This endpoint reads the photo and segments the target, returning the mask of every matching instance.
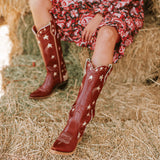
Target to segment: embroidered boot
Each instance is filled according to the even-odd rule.
[[[32,27],[32,30],[36,37],[45,65],[47,72],[44,82],[37,90],[30,94],[30,98],[34,99],[38,99],[48,97],[52,92],[54,88],[59,87],[63,87],[66,85],[68,78],[68,76],[65,63],[63,57],[62,50],[61,46],[60,39],[57,26],[54,21],[53,18],[49,23],[49,24],[37,31],[35,26]]]
[[[69,118],[67,122],[67,124],[57,139],[54,143],[50,151],[54,154],[67,155],[73,154],[75,150],[78,143],[81,139],[87,124],[88,124],[95,114],[95,107],[97,99],[108,76],[112,70],[112,63],[107,66],[102,66],[96,67],[94,68],[90,60],[91,59],[87,59],[85,66],[85,71],[81,86],[76,100],[72,107],[69,114]]]

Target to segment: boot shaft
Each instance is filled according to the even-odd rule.
[[[52,19],[49,23],[49,24],[45,26],[38,31],[37,31],[35,26],[32,27],[32,30],[35,35],[41,52],[46,68],[47,72],[53,72],[54,79],[55,77],[56,79],[58,75],[59,77],[61,82],[67,80],[68,78],[68,76],[66,66],[63,57],[62,49],[59,35],[58,31],[58,27],[54,21],[54,19]]]
[[[87,59],[85,65],[84,72],[84,76],[82,80],[81,86],[79,90],[78,96],[76,100],[75,104],[88,106],[90,105],[94,108],[97,99],[104,85],[107,78],[113,69],[112,64],[107,65],[109,66],[105,66],[93,67],[93,66],[90,60],[91,59]]]

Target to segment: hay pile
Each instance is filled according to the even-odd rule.
[[[158,0],[151,0],[153,1],[153,5],[152,9],[155,14],[157,18],[160,18],[160,1]]]
[[[1,0],[0,3],[0,17],[3,17],[5,21],[9,26],[10,32],[10,37],[14,47],[12,48],[12,52],[11,56],[18,55],[16,54],[21,54],[23,52],[23,48],[22,48],[20,39],[18,38],[17,33],[18,28],[17,27],[19,23],[20,20],[22,20],[25,26],[26,25],[24,19],[25,15],[29,13],[30,11],[28,3],[28,0],[19,0],[21,1],[13,0]]]
[[[65,125],[68,117],[68,113],[76,97],[82,76],[82,71],[80,64],[76,64],[77,59],[70,55],[65,56],[65,59],[70,78],[67,88],[64,90],[56,90],[49,99],[35,101],[28,98],[29,93],[35,89],[39,84],[43,82],[45,73],[43,61],[40,56],[32,55],[21,55],[15,58],[11,66],[6,68],[4,72],[5,78],[4,80],[8,83],[5,96],[1,98],[0,113],[0,131],[2,136],[0,138],[1,145],[0,152],[0,159],[5,160],[20,159],[29,160],[41,159],[46,160],[54,159],[59,160],[81,159],[79,160],[88,159],[98,160],[105,159],[158,159],[160,155],[159,150],[160,147],[159,134],[160,95],[159,94],[160,88],[153,84],[146,86],[136,82],[134,83],[123,83],[115,82],[111,83],[109,79],[98,100],[96,108],[96,115],[94,119],[87,127],[82,141],[78,146],[75,154],[69,157],[57,156],[52,155],[48,152],[48,148],[52,145],[54,141]],[[36,62],[36,67],[32,67],[32,61]]]
[[[81,143],[79,144],[75,154],[67,157],[51,155],[48,150],[58,135],[64,127],[68,118],[68,113],[73,103],[76,98],[81,81],[83,71],[81,65],[83,66],[85,59],[93,53],[87,48],[77,47],[74,43],[62,42],[64,56],[69,74],[70,79],[66,90],[56,90],[50,98],[36,101],[28,99],[29,93],[34,90],[37,86],[43,82],[45,73],[44,64],[38,50],[34,37],[31,32],[31,27],[33,23],[30,13],[19,19],[16,32],[16,36],[21,41],[20,46],[21,50],[16,50],[16,53],[24,53],[14,57],[11,62],[11,65],[3,70],[4,87],[6,88],[6,94],[1,98],[0,113],[0,159],[4,160],[8,159],[41,160],[39,159],[48,160],[53,159],[60,160],[81,159],[79,160],[88,159],[98,160],[105,159],[124,159],[154,159],[156,160],[160,158],[160,105],[160,32],[160,28],[155,17],[158,17],[158,7],[159,1],[153,0],[152,9],[156,7],[155,16],[152,15],[153,12],[146,12],[145,23],[144,27],[135,38],[134,43],[128,47],[125,53],[125,57],[120,60],[114,67],[113,71],[107,81],[97,102],[96,109],[96,115],[93,121],[87,127]],[[36,67],[32,67],[32,62],[36,62]],[[32,42],[29,42],[31,37]]]

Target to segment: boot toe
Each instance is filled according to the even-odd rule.
[[[30,98],[39,98],[44,97],[49,95],[51,93],[40,91],[42,90],[37,89],[37,90],[33,92],[30,94]]]
[[[51,149],[58,152],[69,153],[73,152],[74,149],[70,148],[71,145],[69,144],[67,144],[59,140],[56,140]]]

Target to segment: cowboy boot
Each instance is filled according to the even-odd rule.
[[[47,97],[52,93],[53,89],[57,87],[61,87],[61,88],[65,86],[67,82],[68,78],[68,76],[65,63],[63,57],[62,51],[59,34],[58,31],[58,27],[55,23],[53,19],[49,22],[49,24],[37,31],[35,26],[32,27],[32,30],[35,35],[44,61],[47,72],[45,79],[42,85],[35,91],[30,94],[30,98],[34,99],[38,99]]]
[[[94,116],[95,114],[95,107],[97,99],[108,76],[112,70],[112,63],[107,66],[102,66],[96,67],[94,68],[90,60],[91,59],[87,59],[85,67],[85,71],[81,86],[79,90],[77,98],[70,111],[69,116],[66,127],[64,129],[54,143],[50,151],[54,154],[67,155],[73,154],[75,150],[77,145],[81,139],[85,129],[87,125]]]

